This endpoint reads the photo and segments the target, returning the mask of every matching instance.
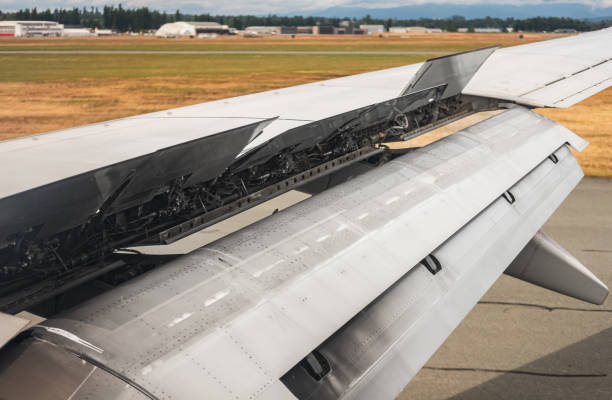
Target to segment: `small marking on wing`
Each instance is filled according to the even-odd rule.
[[[182,316],[176,318],[171,322],[166,326],[170,328],[172,327],[187,319],[188,318],[194,314],[190,312],[189,313],[185,313],[181,315]]]
[[[207,307],[211,305],[225,297],[231,291],[228,289],[226,290],[220,291],[216,293],[211,297],[206,300],[204,304],[206,308]]]

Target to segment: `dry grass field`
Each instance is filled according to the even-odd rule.
[[[425,54],[316,54],[269,55],[265,54],[31,54],[0,54],[0,140],[196,103],[423,61],[433,56]],[[521,39],[518,34],[419,34],[404,36],[339,36],[331,37],[285,36],[262,38],[231,37],[210,39],[160,39],[149,37],[10,39],[0,40],[0,51],[45,50],[252,50],[292,51],[369,51],[424,52],[428,51],[457,52],[497,44],[507,46],[559,37],[553,34],[527,34]],[[563,124],[591,142],[591,146],[578,157],[588,175],[612,176],[612,90],[609,89],[567,110],[540,110],[543,114]]]
[[[455,52],[493,45],[509,46],[560,37],[564,35],[547,33],[525,33],[521,39],[518,33],[493,33],[479,34],[456,33],[428,34],[416,33],[403,35],[385,34],[381,37],[374,35],[339,35],[331,36],[323,35],[317,36],[299,35],[294,38],[286,35],[246,38],[239,36],[228,36],[211,39],[193,39],[187,38],[163,39],[152,37],[131,37],[127,36],[78,38],[36,38],[0,40],[0,48],[4,50],[204,50],[275,50],[286,51],[297,50],[308,51],[312,50],[321,51],[442,51]]]

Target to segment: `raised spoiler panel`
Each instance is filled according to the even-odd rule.
[[[464,94],[508,100],[535,107],[549,107],[566,108],[612,85],[612,28],[558,39],[499,49],[489,57],[463,91]]]
[[[586,143],[566,129],[537,114],[518,108],[496,116],[373,170],[131,281],[45,323],[37,332],[49,340],[90,358],[161,397],[193,398],[205,391],[210,398],[257,397],[287,392],[277,379],[391,286],[421,260],[444,242],[544,160],[567,142],[581,150]]]
[[[121,158],[130,151],[122,151],[119,143],[114,145],[116,156],[120,161],[87,171],[55,182],[0,198],[0,248],[6,242],[9,235],[29,227],[39,227],[37,234],[43,237],[84,223],[98,212],[108,212],[122,209],[151,198],[164,183],[192,172],[198,178],[214,178],[232,163],[237,155],[272,120],[258,121],[223,132],[202,137],[164,148],[158,146],[174,141],[172,130],[164,132],[166,137],[152,134],[148,139],[143,137],[142,148],[151,148],[155,151],[126,159]],[[26,155],[34,157],[33,153],[16,152],[11,154],[2,154],[3,162]],[[40,153],[49,160],[60,159],[63,153],[56,154]],[[96,162],[86,159],[86,153],[82,159],[93,167],[97,167]],[[37,172],[36,160],[32,159],[33,164],[27,167]],[[98,142],[93,141],[89,150],[95,152]],[[15,176],[4,180],[9,185],[16,180]],[[78,151],[68,146],[62,147],[63,151]],[[47,153],[55,150],[53,146],[45,148]],[[128,147],[138,143],[123,143]],[[177,135],[184,138],[190,135]],[[40,173],[49,174],[49,170]],[[162,129],[169,127],[162,124]]]
[[[404,95],[443,84],[448,84],[440,97],[444,98],[455,95],[461,92],[481,66],[493,52],[497,50],[497,46],[484,48],[440,57],[428,60],[424,63],[401,94]]]

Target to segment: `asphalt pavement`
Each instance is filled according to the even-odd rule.
[[[455,400],[508,399],[575,399],[612,400],[612,296],[601,306],[594,306],[526,283],[504,275],[495,284],[411,382],[406,387],[398,399],[451,399]],[[585,178],[545,225],[543,230],[578,258],[608,286],[612,288],[612,179]]]

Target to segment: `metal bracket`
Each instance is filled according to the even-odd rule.
[[[559,161],[558,157],[553,153],[548,157],[554,164],[557,164]]]
[[[502,196],[509,204],[514,204],[516,200],[515,196],[509,191],[507,191],[503,193]]]
[[[297,188],[320,177],[328,175],[352,164],[384,152],[386,148],[367,146],[321,164],[278,182],[270,185],[258,191],[215,209],[201,214],[162,231],[145,242],[131,244],[131,246],[169,244],[203,229],[229,217],[253,207],[281,194]]]
[[[311,377],[317,381],[321,380],[324,377],[331,371],[331,367],[328,361],[319,351],[315,350],[309,354],[299,363],[307,372]]]
[[[420,263],[427,268],[428,271],[433,275],[437,274],[442,268],[440,261],[432,254],[430,254],[424,258]]]

